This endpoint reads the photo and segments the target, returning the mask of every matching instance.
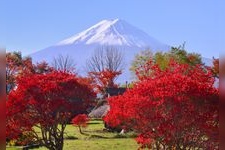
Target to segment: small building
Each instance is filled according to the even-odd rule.
[[[119,88],[108,88],[107,87],[106,92],[108,96],[109,97],[114,96],[121,95],[125,92],[127,88],[123,88],[121,87]]]
[[[94,118],[100,118],[104,117],[107,113],[109,111],[110,107],[107,100],[105,99],[106,97],[104,98],[103,99],[98,101],[98,103],[94,109],[89,113],[89,117]],[[125,92],[127,88],[107,88],[106,91],[106,96],[109,97],[114,96],[121,95]]]

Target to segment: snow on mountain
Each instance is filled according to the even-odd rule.
[[[159,51],[167,51],[171,48],[169,45],[162,43],[150,36],[143,31],[137,28],[123,20],[117,19],[112,20],[104,20],[98,23],[84,31],[77,34],[73,36],[61,41],[54,45],[39,51],[30,55],[35,62],[39,62],[44,60],[51,64],[54,58],[60,55],[69,56],[73,58],[76,64],[76,69],[79,74],[84,75],[86,71],[85,67],[87,59],[93,54],[95,50],[101,47],[107,46],[111,46],[115,47],[123,53],[125,58],[125,69],[122,75],[118,78],[118,82],[123,83],[132,79],[131,73],[130,73],[129,69],[131,62],[136,54],[140,52],[141,50],[150,49],[154,52]]]
[[[122,46],[137,47],[141,48],[145,47],[149,47],[156,50],[161,49],[166,49],[169,47],[166,45],[161,43],[155,39],[151,37],[144,32],[137,28],[129,24],[125,21],[123,20],[116,19],[112,20],[104,20],[100,22],[86,30],[60,42],[57,45],[59,46],[73,44],[79,44],[92,45],[90,44],[107,45]]]

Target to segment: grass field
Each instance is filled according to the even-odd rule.
[[[64,149],[67,150],[118,150],[135,150],[139,147],[134,139],[135,135],[134,133],[126,133],[125,135],[121,136],[116,133],[106,132],[108,131],[103,131],[104,127],[103,121],[99,120],[92,120],[91,122],[90,120],[88,127],[83,129],[84,134],[80,134],[77,127],[71,126],[73,125],[68,125],[66,128],[64,145]],[[7,148],[7,150],[17,150],[21,148],[10,147],[12,148]],[[46,148],[42,147],[41,148],[35,149],[33,150],[47,150]]]

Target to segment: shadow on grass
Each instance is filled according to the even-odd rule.
[[[80,134],[82,135],[89,136],[91,134],[85,133],[82,131]]]
[[[91,134],[92,133],[96,133],[96,132],[101,134],[108,133],[108,132],[101,130],[85,130],[85,132],[87,132]]]
[[[111,137],[110,137],[99,135],[91,134],[93,135],[91,135],[87,138],[92,139],[112,139],[127,138],[135,138],[138,136],[135,134],[117,134]]]
[[[78,138],[74,136],[67,136],[63,139],[68,140],[77,140]]]
[[[102,121],[102,118],[92,118],[91,121]]]
[[[88,138],[93,139],[109,139],[109,137],[107,137],[99,135],[90,135],[90,137]]]
[[[130,133],[126,134],[118,134],[113,137],[114,138],[136,138],[137,136],[137,134],[133,133]]]
[[[88,125],[101,124],[100,122],[90,122],[86,124],[88,124]]]

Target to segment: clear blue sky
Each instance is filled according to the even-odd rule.
[[[186,41],[186,49],[192,52],[196,52],[200,53],[205,57],[219,56],[219,53],[225,52],[225,0],[1,0],[0,5],[0,46],[4,46],[7,50],[20,51],[25,55],[34,52],[52,45],[91,26],[104,19],[110,19],[119,18],[123,19],[146,32],[160,41],[173,46],[177,46]]]

